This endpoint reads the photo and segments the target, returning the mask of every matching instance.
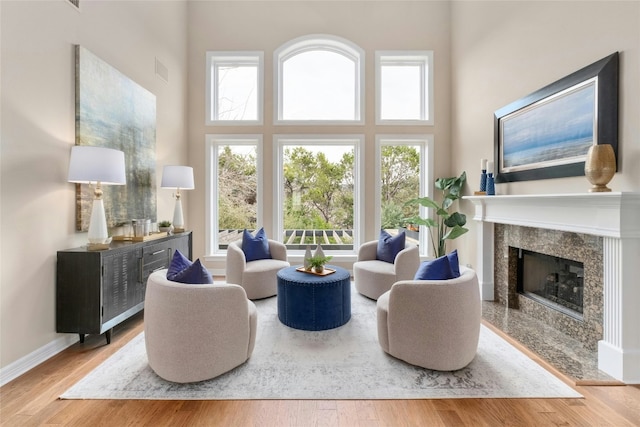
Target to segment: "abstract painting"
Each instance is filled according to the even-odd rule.
[[[156,136],[156,96],[136,83],[82,46],[76,46],[76,145],[84,145],[106,147],[120,150],[125,153],[126,174],[126,186],[103,186],[103,195],[108,227],[113,227],[135,218],[147,218],[155,222],[157,214],[155,154]],[[77,184],[76,230],[87,231],[91,212],[93,189],[86,185]]]

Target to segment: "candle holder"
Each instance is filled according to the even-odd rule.
[[[481,175],[480,178],[480,192],[485,192],[486,190],[487,180],[487,176],[486,169],[482,169]]]
[[[493,173],[487,173],[486,192],[487,195],[495,195],[495,183]]]

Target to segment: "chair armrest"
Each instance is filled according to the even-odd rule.
[[[413,279],[420,265],[419,249],[415,244],[407,244],[404,249],[397,254],[394,264],[394,270],[396,274],[396,281],[407,280]]]
[[[226,265],[226,282],[241,285],[243,273],[246,268],[246,261],[244,253],[237,242],[231,242],[228,246],[227,250]]]
[[[361,261],[376,260],[376,256],[378,240],[373,241],[365,242],[359,248],[357,261]]]
[[[276,259],[284,261],[287,261],[287,250],[285,244],[271,239],[269,239],[269,248],[272,259]]]

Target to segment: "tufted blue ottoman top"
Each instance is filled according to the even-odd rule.
[[[336,266],[326,266],[336,271],[334,273],[323,276],[297,271],[295,266],[282,269],[277,273],[278,285],[278,317],[283,324],[298,329],[317,331],[335,328],[343,325],[349,321],[351,316],[351,302],[350,275],[348,271]]]

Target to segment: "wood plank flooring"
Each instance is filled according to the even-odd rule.
[[[138,315],[116,328],[110,345],[106,345],[104,336],[88,336],[84,344],[78,343],[1,388],[0,393],[0,425],[5,426],[219,426],[349,426],[582,426],[640,426],[640,386],[575,386],[585,399],[452,399],[430,400],[356,400],[338,401],[330,400],[174,401],[120,400],[59,400],[58,396],[143,330],[142,315]],[[570,385],[574,383],[525,349],[521,348],[531,357]]]

